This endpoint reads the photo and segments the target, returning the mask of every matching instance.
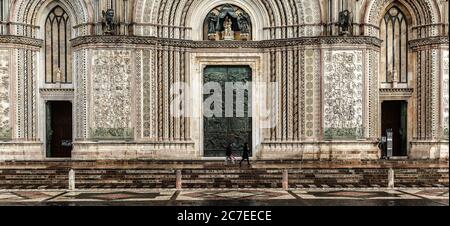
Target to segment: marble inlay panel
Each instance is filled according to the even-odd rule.
[[[448,140],[449,132],[449,51],[445,50],[443,54],[443,89],[442,93],[443,97],[442,96],[443,106],[443,112],[442,110],[443,118],[443,129],[444,135]]]
[[[11,138],[10,110],[10,74],[9,76],[10,70],[10,50],[0,50],[0,139],[7,139]]]
[[[363,51],[337,50],[327,50],[325,53],[323,86],[324,116],[324,134],[327,139],[351,139],[363,137]]]
[[[91,134],[92,138],[106,139],[125,138],[132,138],[133,132],[131,122],[132,103],[131,98],[132,66],[132,55],[131,51],[125,50],[94,50],[92,58],[92,106],[93,116]]]

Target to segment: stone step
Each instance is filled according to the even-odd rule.
[[[206,164],[201,168],[190,168],[190,164],[183,165],[182,174],[182,180],[183,188],[281,188],[281,184],[283,169],[259,168],[243,168],[231,167],[225,168],[219,163],[214,164]],[[156,167],[152,168],[145,167],[140,169],[104,168],[83,168],[75,169],[76,184],[77,188],[175,188],[177,169]],[[293,188],[303,187],[307,188],[312,187],[322,188],[331,187],[387,187],[388,168],[360,168],[356,169],[346,168],[317,168],[311,169],[289,168],[288,172],[289,186]],[[0,189],[25,189],[48,188],[67,188],[69,168],[59,169],[35,169],[30,167],[29,169],[24,168],[18,169],[0,169]],[[415,187],[420,186],[441,186],[448,187],[449,182],[448,169],[434,168],[412,168],[395,168],[395,184],[399,186]]]

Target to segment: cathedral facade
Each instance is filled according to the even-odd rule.
[[[21,160],[25,161],[58,159],[87,160],[135,159],[190,160],[208,159],[223,156],[227,145],[231,143],[237,152],[244,143],[249,143],[253,159],[354,160],[376,160],[386,155],[416,159],[448,159],[449,113],[449,71],[448,0],[0,0],[0,161]],[[242,94],[243,112],[235,109],[220,111],[227,101],[223,96],[211,102],[211,96],[227,93],[226,85],[238,83],[248,86]],[[230,95],[237,101],[238,93],[232,91]]]

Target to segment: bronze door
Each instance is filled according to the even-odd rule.
[[[47,157],[67,158],[71,158],[72,144],[72,106],[71,102],[63,101],[52,101],[47,103]]]
[[[215,82],[221,85],[222,96],[222,117],[204,117],[204,157],[221,157],[225,156],[225,149],[228,144],[232,144],[233,154],[237,156],[242,154],[243,144],[248,143],[251,148],[252,146],[252,115],[249,108],[249,104],[251,104],[251,90],[249,89],[244,92],[243,109],[244,115],[237,115],[237,104],[241,102],[236,101],[237,94],[236,89],[233,93],[233,117],[225,117],[225,105],[226,101],[225,88],[225,83],[234,83],[238,82],[251,84],[251,69],[247,66],[207,66],[204,71],[204,84],[211,82]],[[204,100],[214,95],[214,91],[211,91],[204,95]],[[214,104],[209,108],[214,110]]]

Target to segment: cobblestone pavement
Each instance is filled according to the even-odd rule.
[[[449,206],[449,188],[384,189],[378,188],[371,189],[296,189],[287,191],[274,189],[239,189],[235,190],[225,189],[203,190],[183,190],[179,191],[170,189],[158,190],[145,189],[123,190],[79,190],[75,191],[55,190],[0,190],[0,206],[22,205],[27,206],[149,206],[331,206]]]

